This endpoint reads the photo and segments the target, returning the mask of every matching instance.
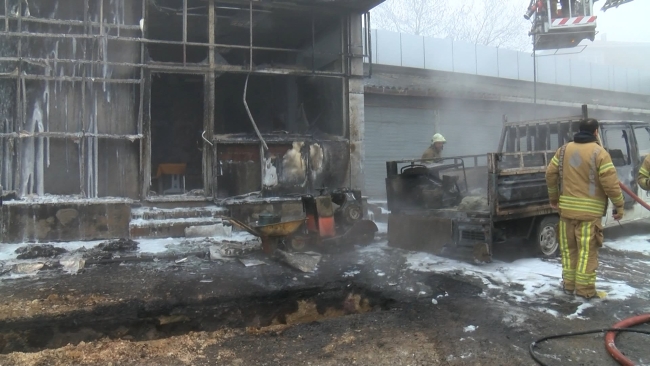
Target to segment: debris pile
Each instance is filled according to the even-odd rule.
[[[483,196],[468,196],[463,199],[458,207],[459,211],[487,211],[489,208],[487,197]]]
[[[71,274],[75,274],[79,272],[84,268],[85,264],[85,260],[82,255],[78,254],[72,255],[67,255],[61,258],[59,262],[62,267],[64,272]]]
[[[291,253],[280,250],[275,250],[280,260],[281,260],[290,266],[303,272],[307,273],[311,273],[316,270],[317,266],[321,259],[321,254],[313,252],[297,253]]]
[[[15,253],[18,254],[17,259],[22,259],[53,258],[59,256],[59,255],[67,252],[67,250],[47,244],[37,245],[29,245],[21,247],[15,250]]]
[[[232,259],[243,256],[250,253],[261,250],[261,243],[258,241],[241,242],[223,241],[215,241],[211,239],[204,240],[212,243],[209,249],[210,253],[210,260],[225,260]]]
[[[44,263],[18,263],[13,266],[12,272],[16,274],[32,274],[37,272],[42,269],[45,265]]]
[[[130,239],[121,238],[123,239],[112,240],[101,243],[96,247],[99,250],[107,252],[126,251],[137,251],[139,243]]]

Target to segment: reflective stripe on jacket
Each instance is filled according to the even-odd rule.
[[[637,176],[637,182],[642,189],[647,191],[650,190],[650,154],[648,154],[644,160]]]
[[[581,143],[571,142],[566,145],[562,167],[562,182],[559,181],[560,150],[559,148],[546,170],[546,176],[549,198],[552,202],[559,202],[560,215],[565,218],[586,221],[600,218],[606,214],[608,197],[621,215],[624,211],[624,198],[620,188],[616,170],[613,164],[609,153],[596,142]],[[562,192],[558,191],[561,183]]]

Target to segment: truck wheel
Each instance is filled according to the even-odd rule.
[[[546,216],[539,223],[537,232],[537,236],[534,242],[536,248],[537,254],[547,258],[556,257],[559,252],[559,243],[557,237],[557,226],[560,219],[556,216]]]

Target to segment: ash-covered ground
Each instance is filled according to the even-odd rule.
[[[0,365],[436,365],[534,365],[527,348],[533,340],[551,334],[607,327],[629,316],[650,312],[650,235],[645,222],[606,232],[607,242],[601,252],[598,286],[608,297],[587,302],[560,292],[560,260],[532,258],[521,242],[496,246],[494,263],[476,265],[430,255],[393,249],[381,237],[368,247],[358,247],[351,252],[322,256],[314,273],[305,273],[255,251],[241,253],[249,267],[237,258],[210,259],[209,254],[201,258],[195,253],[208,252],[214,240],[143,240],[135,253],[112,253],[106,264],[87,264],[77,272],[53,264],[54,259],[17,259],[16,246],[3,245],[0,254],[4,269],[0,285]],[[543,343],[538,350],[549,365],[616,365],[605,352],[603,334]],[[622,334],[617,338],[619,348],[640,365],[650,364],[647,335]],[[68,251],[67,257],[86,252],[100,243],[54,243]],[[246,242],[252,238],[237,233],[227,240]],[[120,262],[120,256],[134,260]]]

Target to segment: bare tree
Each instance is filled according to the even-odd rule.
[[[402,33],[406,33],[424,36],[433,36],[444,32],[446,28],[446,20],[449,8],[449,0],[388,0],[373,10],[373,26],[380,29],[384,29]]]
[[[460,40],[476,44],[522,50],[529,50],[531,41],[528,36],[529,24],[522,17],[522,8],[515,2],[500,0],[388,0],[373,10],[373,27],[388,30],[425,36],[430,36]]]

